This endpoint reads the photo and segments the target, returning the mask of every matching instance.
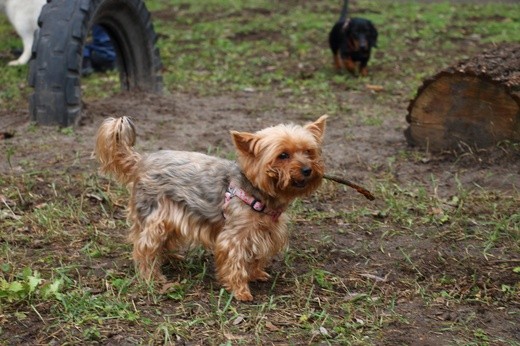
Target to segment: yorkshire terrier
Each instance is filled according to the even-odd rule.
[[[101,164],[101,172],[114,175],[118,181],[127,185],[131,193],[128,209],[128,220],[131,225],[129,240],[133,243],[133,258],[139,275],[145,280],[166,281],[160,267],[165,258],[176,257],[175,252],[191,245],[201,245],[214,253],[218,281],[240,301],[252,301],[253,297],[248,282],[257,280],[266,281],[270,276],[265,270],[271,259],[284,248],[288,240],[286,209],[295,198],[308,195],[318,188],[323,178],[324,166],[321,151],[327,116],[323,115],[314,122],[304,125],[284,124],[266,128],[255,133],[230,131],[237,157],[236,162],[195,152],[165,150],[143,155],[133,149],[136,137],[135,127],[129,117],[107,118],[99,128],[96,139],[95,154]]]

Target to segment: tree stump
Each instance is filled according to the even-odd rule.
[[[406,119],[410,125],[404,132],[409,144],[425,148],[432,151],[461,148],[461,144],[479,148],[486,148],[506,140],[520,143],[520,43],[496,47],[477,56],[463,61],[440,72],[436,75],[424,81],[422,86],[418,89],[417,96],[410,102]]]

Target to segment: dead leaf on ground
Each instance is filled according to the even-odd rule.
[[[367,89],[372,91],[379,92],[384,90],[384,87],[382,85],[378,85],[368,84],[366,86]]]

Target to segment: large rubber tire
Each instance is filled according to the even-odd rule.
[[[39,20],[39,26],[33,46],[29,70],[29,85],[35,89],[29,99],[31,119],[39,124],[67,126],[74,125],[79,121],[81,110],[81,69],[83,56],[82,52],[91,28],[95,24],[101,25],[109,35],[116,51],[116,64],[120,73],[121,89],[126,90],[136,90],[157,93],[161,93],[163,86],[161,72],[162,66],[158,49],[156,45],[157,37],[153,28],[150,14],[142,0],[52,0],[42,8]]]

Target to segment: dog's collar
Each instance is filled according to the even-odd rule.
[[[231,182],[226,191],[225,196],[225,200],[223,208],[226,208],[233,197],[237,197],[246,204],[250,206],[253,210],[257,212],[266,214],[272,217],[273,221],[275,221],[279,218],[283,211],[284,210],[279,209],[275,209],[267,208],[265,204],[260,201],[243,190],[237,187]],[[225,218],[225,212],[224,215]]]

